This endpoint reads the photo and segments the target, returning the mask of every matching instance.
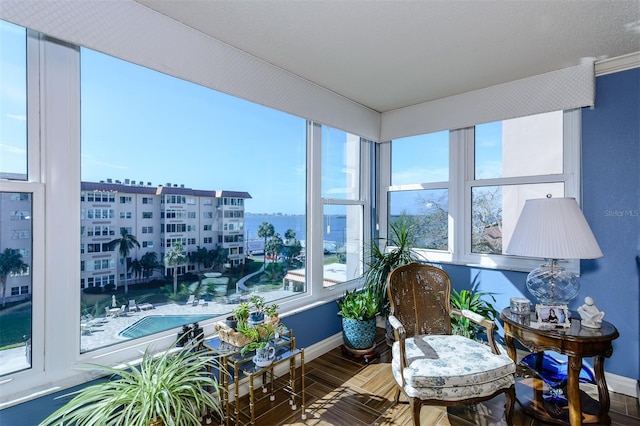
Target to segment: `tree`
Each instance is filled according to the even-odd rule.
[[[281,252],[283,247],[283,243],[282,239],[278,233],[274,233],[268,241],[265,246],[265,257],[267,254],[275,260]]]
[[[295,241],[296,233],[293,229],[287,229],[284,235],[286,244],[290,244],[291,242]]]
[[[488,187],[481,190],[474,190],[472,201],[472,252],[477,253],[489,253],[502,254],[502,196],[501,187]]]
[[[183,264],[187,261],[187,256],[185,252],[181,243],[177,242],[178,243],[173,243],[172,247],[165,253],[164,258],[164,263],[167,268],[173,268],[173,291],[174,297],[177,293],[177,278],[178,272],[177,267]]]
[[[147,252],[140,258],[140,263],[143,269],[143,276],[148,279],[153,274],[153,270],[160,268],[160,264],[157,259],[157,254],[154,252]]]
[[[196,252],[189,253],[189,260],[197,265],[199,271],[202,269],[202,265],[207,263],[210,258],[209,251],[203,247],[197,246]]]
[[[124,259],[125,267],[125,277],[124,281],[125,289],[125,294],[129,293],[128,292],[128,284],[126,276],[128,269],[127,259],[132,249],[136,248],[140,248],[140,244],[137,240],[135,236],[129,233],[127,229],[122,228],[120,238],[117,238],[108,243],[111,250],[114,250],[117,246],[120,256]]]
[[[275,230],[273,224],[266,222],[264,222],[259,226],[257,234],[259,238],[264,238],[263,257],[263,261],[266,266],[267,243],[267,240],[275,234]]]
[[[299,240],[296,239],[296,233],[292,229],[288,229],[285,233],[285,239],[281,248],[281,252],[286,261],[287,264],[290,265],[295,257],[297,257],[302,251],[302,246]]]
[[[140,260],[136,259],[135,259],[129,264],[128,269],[128,271],[131,271],[136,279],[136,281],[138,281],[143,272],[143,268]]]
[[[7,248],[6,247],[0,255],[0,285],[2,293],[2,307],[5,306],[6,282],[8,277],[13,274],[17,274],[26,272],[29,266],[22,261],[22,256],[18,250]]]

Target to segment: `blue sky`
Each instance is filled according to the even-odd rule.
[[[305,120],[248,102],[86,49],[81,49],[82,130],[82,179],[90,181],[113,179],[150,182],[154,185],[170,183],[198,189],[248,191],[254,198],[247,203],[247,210],[254,212],[303,212],[304,176]]]

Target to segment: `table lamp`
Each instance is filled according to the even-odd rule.
[[[588,259],[601,258],[603,254],[575,198],[554,198],[548,196],[542,199],[531,199],[526,201],[515,227],[506,252],[515,255],[544,258],[546,262],[530,272],[527,277],[526,284],[530,293],[539,299],[543,305],[565,305],[577,295],[580,287],[576,274],[568,271],[558,263],[558,259]]]

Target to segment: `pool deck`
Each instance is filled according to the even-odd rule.
[[[134,312],[127,312],[125,316],[104,319],[104,317],[98,318],[104,321],[91,327],[90,331],[83,332],[81,336],[81,352],[85,352],[113,344],[125,341],[129,339],[118,336],[120,332],[140,319],[147,316],[154,315],[205,315],[218,316],[228,313],[239,305],[236,303],[227,303],[209,302],[204,305],[191,306],[183,303],[170,303],[162,305],[154,305],[153,309]],[[261,292],[260,295],[264,296],[267,303],[288,297],[298,293],[286,290],[278,290],[269,292]]]
[[[154,305],[153,309],[134,312],[127,312],[124,316],[104,318],[99,316],[93,325],[81,333],[81,352],[86,352],[129,340],[118,335],[123,330],[143,317],[154,315],[205,315],[218,316],[228,313],[239,305],[235,303],[227,303],[209,302],[205,305],[192,306],[181,303],[169,303],[161,305]],[[30,367],[25,356],[25,347],[20,347],[0,351],[0,375]],[[287,290],[278,290],[258,293],[265,297],[265,302],[270,303],[299,293]]]

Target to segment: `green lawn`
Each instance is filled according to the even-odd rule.
[[[0,313],[0,350],[6,349],[24,344],[25,340],[23,336],[31,336],[31,304],[27,303],[24,308],[19,308]]]

